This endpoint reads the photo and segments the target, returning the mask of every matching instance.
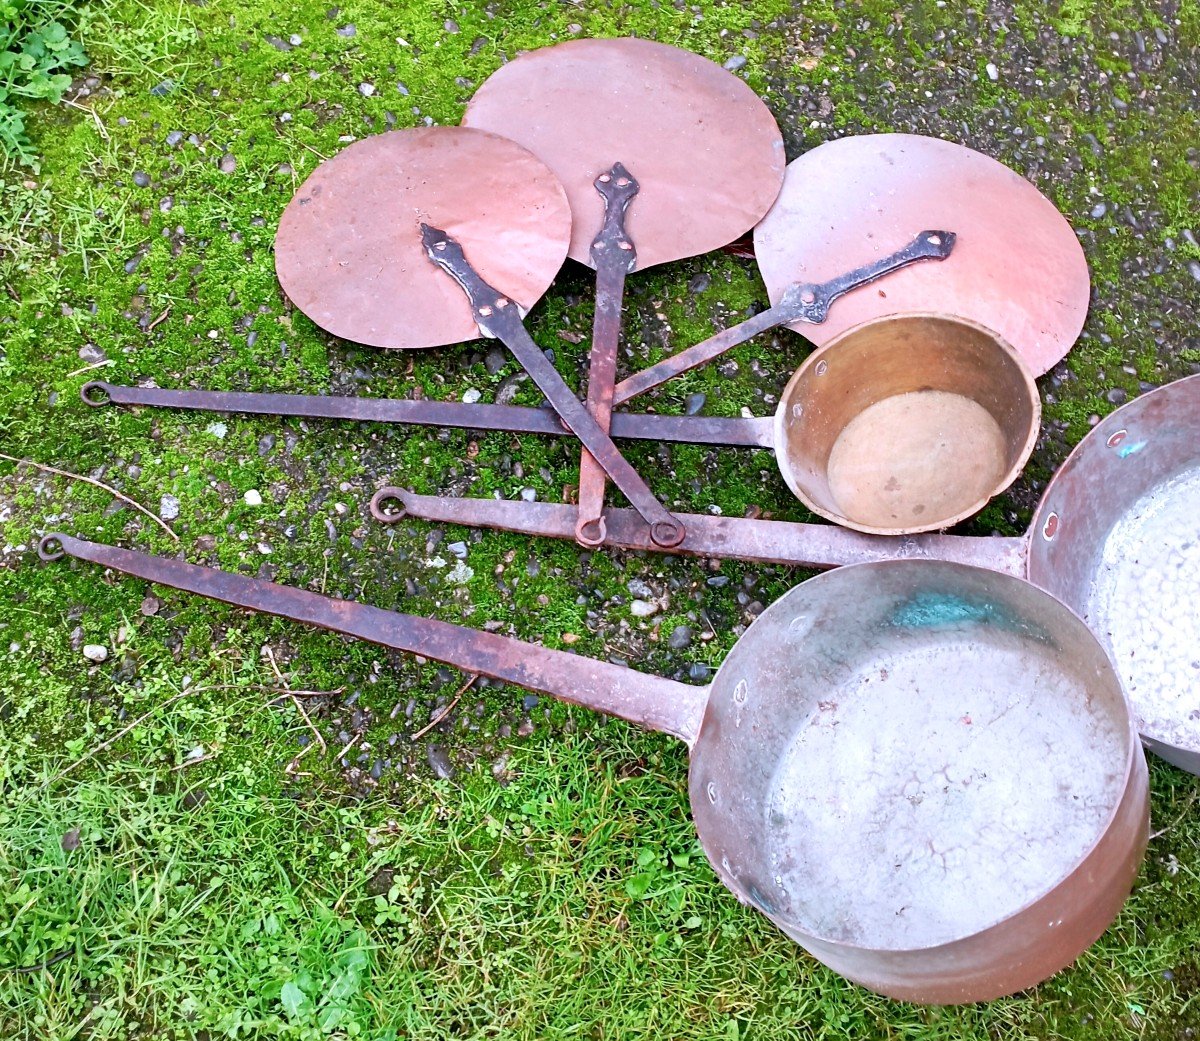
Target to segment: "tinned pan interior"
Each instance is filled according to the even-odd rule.
[[[785,387],[777,413],[775,449],[780,469],[792,492],[815,513],[856,530],[880,534],[904,534],[942,529],[972,515],[1013,481],[1032,450],[1040,423],[1040,403],[1033,377],[1014,350],[990,329],[961,318],[936,314],[904,314],[872,320],[850,330],[811,354]],[[847,459],[840,485],[830,466],[840,460]]]

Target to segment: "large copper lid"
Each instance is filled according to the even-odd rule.
[[[485,280],[529,310],[549,286],[565,259],[572,224],[565,192],[550,169],[519,144],[497,135],[456,126],[396,130],[356,142],[318,167],[303,184],[282,215],[276,239],[276,272],[290,300],[318,325],[337,336],[382,348],[422,348],[460,342],[480,336],[468,298],[455,282],[428,260],[419,229],[422,221],[442,229],[461,244],[472,265]]]
[[[965,147],[935,138],[901,134],[878,134],[844,138],[821,145],[789,164],[782,192],[754,234],[757,261],[773,303],[779,301],[788,285],[799,280],[819,282],[908,242],[922,228],[945,228],[958,234],[952,256],[938,265],[914,265],[890,276],[884,284],[842,297],[824,324],[791,326],[819,346],[858,324],[887,314],[933,312],[966,318],[987,327],[1009,342],[1037,376],[1066,356],[1082,329],[1089,301],[1089,274],[1082,248],[1066,219],[1032,184],[997,161]]]
[[[626,227],[635,245],[638,269],[708,252],[724,245],[750,229],[765,214],[778,193],[786,164],[781,135],[770,111],[743,81],[705,58],[673,47],[634,38],[576,40],[525,53],[493,73],[480,87],[467,108],[462,124],[495,132],[519,142],[546,162],[565,186],[574,220],[569,256],[590,266],[589,248],[602,224],[603,201],[592,183],[599,174],[621,161],[640,185],[640,193],[627,214]]]

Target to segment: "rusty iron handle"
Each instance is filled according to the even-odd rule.
[[[616,385],[614,403],[619,405],[656,387],[672,378],[706,363],[763,332],[798,320],[816,325],[826,320],[830,305],[839,297],[913,263],[928,259],[943,260],[952,252],[956,237],[953,232],[925,230],[900,251],[822,283],[795,283],[788,287],[779,303],[754,316],[631,376]]]
[[[454,279],[468,296],[477,325],[484,334],[498,339],[506,345],[544,393],[557,413],[609,475],[639,513],[650,524],[655,545],[665,547],[678,544],[685,536],[684,528],[654,496],[638,473],[624,458],[611,438],[574,394],[525,329],[516,303],[487,284],[469,264],[460,245],[444,232],[423,223],[420,227],[428,258]]]
[[[95,408],[111,404],[310,418],[419,425],[563,436],[571,432],[551,409],[451,401],[361,398],[352,396],[296,395],[265,393],[203,391],[121,386],[94,380],[81,387],[81,398]],[[611,436],[627,439],[770,448],[774,442],[774,417],[737,418],[626,413],[613,413]]]
[[[52,561],[67,555],[157,583],[250,610],[282,617],[401,651],[418,654],[468,672],[484,675],[679,737],[691,747],[698,733],[710,688],[692,686],[577,655],[436,620],[403,614],[215,569],[52,533],[41,538],[37,551],[43,560]]]
[[[930,533],[904,537],[867,534],[829,524],[810,524],[772,520],[685,514],[680,516],[688,532],[684,541],[667,552],[686,556],[734,558],[747,561],[817,568],[829,568],[865,562],[911,558],[965,563],[1025,578],[1029,537],[975,537]],[[426,521],[517,531],[528,535],[565,539],[572,539],[577,515],[575,508],[562,504],[485,499],[465,499],[417,494],[401,488],[387,487],[377,491],[371,502],[371,513],[378,522],[393,523],[407,516]],[[607,530],[604,545],[625,550],[656,551],[644,521],[632,510],[610,509],[606,511]]]
[[[636,268],[636,248],[625,228],[625,213],[639,190],[639,184],[619,161],[609,171],[598,176],[593,184],[605,202],[602,227],[590,246],[590,257],[597,273],[586,404],[589,411],[603,431],[610,434],[625,277]],[[581,545],[595,547],[604,543],[605,523],[603,516],[606,474],[594,456],[585,449],[581,455],[578,498],[579,507],[575,537]]]

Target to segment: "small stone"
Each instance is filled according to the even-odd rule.
[[[995,82],[999,80],[999,71],[997,66],[993,63],[988,62],[985,67],[985,71],[987,76],[990,81]]]
[[[230,153],[226,153],[221,158],[218,165],[220,172],[227,174],[231,174],[236,170],[237,164],[236,157]]]
[[[132,274],[138,269],[145,255],[139,252],[125,262],[123,266],[125,274]]]
[[[249,489],[244,493],[243,498],[245,503],[250,506],[257,506],[262,505],[263,500],[260,492],[255,489]]]
[[[166,96],[175,90],[176,85],[173,80],[167,79],[154,86],[149,92],[154,96]]]
[[[1107,205],[1102,202],[1096,205],[1091,209],[1090,214],[1091,218],[1098,219],[1104,217],[1107,212]]]
[[[437,777],[445,780],[452,779],[454,771],[453,766],[446,752],[440,745],[430,744],[427,748],[427,761]]]
[[[639,578],[634,578],[627,583],[626,587],[632,596],[643,599],[651,599],[654,595],[654,591],[645,581]]]
[[[446,549],[454,556],[461,560],[465,559],[468,555],[468,548],[465,542],[458,541],[447,545]]]
[[[375,91],[374,85],[368,82],[361,82],[357,88],[359,93],[364,97],[370,97],[374,95]]]
[[[524,487],[520,493],[520,497],[523,501],[532,502],[537,500],[537,493],[535,489],[528,487]]]
[[[209,424],[206,428],[206,432],[219,439],[224,439],[227,433],[227,425],[223,422],[217,421]]]
[[[336,28],[336,34],[341,37],[346,38],[352,38],[356,36],[356,26],[354,23],[350,23],[342,27]]]
[[[1107,391],[1105,396],[1107,401],[1112,404],[1117,405],[1123,404],[1128,398],[1128,393],[1123,388],[1115,387]]]
[[[60,846],[64,852],[71,852],[79,848],[80,844],[80,830],[77,826],[63,834],[60,839]]]
[[[406,84],[402,82],[397,82],[397,88],[398,92],[403,96],[409,96],[410,92]]]
[[[444,23],[444,29],[449,34],[456,34],[461,30],[457,22],[451,19],[447,19]]]
[[[482,394],[478,389],[470,388],[462,396],[463,403],[470,404],[476,403],[481,400]]]
[[[561,635],[561,639],[564,644],[569,646],[577,643],[580,638],[576,633],[566,632]]]
[[[265,457],[272,451],[276,443],[276,436],[272,433],[268,433],[258,440],[257,449],[259,455]]]
[[[276,36],[270,35],[266,35],[264,38],[267,43],[275,49],[281,52],[287,52],[294,48],[292,44]]]
[[[706,584],[712,588],[721,588],[725,586],[729,583],[729,577],[722,575],[717,575],[711,577],[706,580]]]
[[[700,294],[708,290],[711,285],[711,276],[707,273],[700,273],[691,279],[688,284],[689,291],[693,294]]]
[[[688,396],[685,402],[685,411],[688,416],[693,416],[698,414],[704,407],[706,403],[706,395],[703,393],[695,393]]]
[[[142,601],[140,607],[140,613],[146,617],[151,617],[157,614],[161,609],[162,605],[162,601],[153,596],[147,596]]]
[[[710,671],[709,666],[702,663],[694,663],[689,667],[688,676],[691,681],[698,682],[707,679]]]
[[[736,55],[731,57],[725,62],[723,67],[728,71],[735,72],[741,69],[747,65],[748,59],[742,55]]]
[[[489,375],[496,375],[506,366],[508,359],[504,351],[497,348],[492,348],[487,353],[485,360],[485,366]]]
[[[98,347],[94,344],[88,343],[78,350],[79,358],[89,363],[99,363],[107,360],[105,353]]]
[[[172,520],[178,518],[180,511],[180,501],[174,496],[167,494],[163,494],[160,500],[160,515],[165,520]]]
[[[523,709],[528,712],[531,711],[538,706],[539,702],[538,695],[530,694],[523,697]]]
[[[535,726],[531,719],[526,718],[518,725],[517,734],[520,737],[527,737],[534,732]]]
[[[94,663],[101,663],[107,660],[109,652],[103,645],[89,644],[83,647],[82,652],[85,658]]]
[[[144,171],[138,170],[133,172],[132,179],[134,184],[139,187],[148,187],[151,183],[151,178]]]
[[[299,47],[303,42],[303,38],[298,34],[290,34],[288,41],[292,47]]]
[[[166,138],[166,143],[168,146],[173,148],[178,146],[184,139],[184,134],[180,131],[171,131]]]
[[[1189,272],[1196,281],[1200,282],[1200,261],[1193,260],[1189,262],[1188,267]]]
[[[668,646],[674,650],[681,650],[686,648],[691,644],[693,637],[693,631],[689,626],[681,625],[675,628],[671,633],[668,639]]]
[[[630,612],[634,617],[645,618],[652,616],[659,610],[659,606],[655,603],[640,599],[636,599],[630,602]]]

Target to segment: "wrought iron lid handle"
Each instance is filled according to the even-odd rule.
[[[793,283],[785,291],[779,308],[792,314],[786,321],[802,321],[813,324],[823,323],[827,319],[830,305],[842,295],[866,285],[888,274],[921,260],[943,260],[950,256],[956,240],[956,233],[939,230],[924,230],[904,248],[886,257],[838,276],[823,283]]]

